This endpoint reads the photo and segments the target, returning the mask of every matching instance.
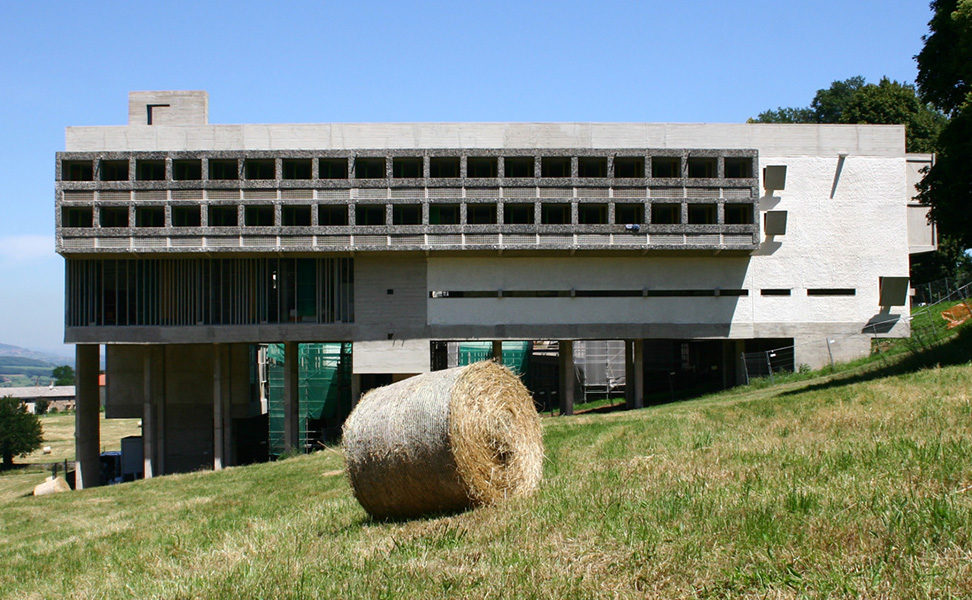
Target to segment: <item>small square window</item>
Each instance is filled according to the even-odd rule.
[[[504,211],[504,224],[534,224],[535,220],[534,204],[530,203],[506,203],[503,205]]]
[[[380,226],[386,224],[386,209],[384,204],[358,204],[355,208],[355,215],[356,225],[361,226]]]
[[[429,222],[433,225],[458,225],[460,222],[460,208],[458,204],[429,204]]]
[[[165,160],[136,160],[136,180],[165,180]]]
[[[201,164],[201,160],[173,160],[173,180],[201,180],[202,176]]]
[[[717,223],[717,208],[715,204],[688,204],[688,224],[698,224],[709,225]]]
[[[750,178],[754,177],[753,170],[753,162],[752,158],[746,157],[726,157],[724,160],[725,178]]]
[[[165,227],[164,207],[160,206],[138,206],[135,210],[135,227]]]
[[[100,223],[101,227],[129,227],[129,211],[127,207],[112,207],[104,206],[100,208]]]
[[[582,178],[602,178],[607,177],[607,157],[579,157],[578,162],[578,175]]]
[[[92,161],[74,160],[64,160],[62,163],[62,180],[67,181],[93,181],[93,172]]]
[[[321,158],[319,161],[319,179],[348,179],[348,159],[344,158]]]
[[[753,224],[753,212],[754,208],[752,204],[725,204],[725,224]]]
[[[644,205],[633,203],[619,203],[615,205],[615,223],[620,224],[640,224],[644,223]]]
[[[233,205],[210,205],[208,213],[208,225],[212,227],[236,227],[238,224],[238,215],[237,206]]]
[[[495,157],[467,157],[467,177],[472,178],[494,178],[498,176],[498,159]]]
[[[597,203],[582,203],[578,205],[578,222],[581,224],[608,224],[608,208],[607,204]]]
[[[282,162],[282,178],[286,180],[308,180],[312,178],[312,159],[284,159]]]
[[[714,157],[690,157],[688,160],[688,178],[713,178],[717,177],[717,159]]]
[[[397,157],[393,159],[393,177],[398,178],[422,178],[424,174],[423,171],[423,159],[420,157]]]
[[[238,161],[234,159],[209,159],[209,180],[231,180],[239,178],[238,167]]]
[[[263,226],[265,227],[274,225],[274,207],[271,205],[249,205],[244,207],[244,226]]]
[[[89,228],[93,226],[93,209],[90,207],[64,207],[62,210],[62,227],[80,227]]]
[[[467,223],[471,225],[479,225],[496,224],[497,220],[497,205],[494,203],[473,203],[467,205]]]
[[[653,203],[651,206],[651,224],[666,225],[681,224],[681,205],[673,203]]]
[[[645,175],[645,159],[642,157],[616,157],[614,160],[614,177],[619,178],[643,178]]]
[[[553,224],[558,225],[571,223],[571,215],[570,204],[566,203],[543,203],[541,206],[541,224]]]
[[[541,176],[545,178],[564,178],[571,177],[571,161],[570,157],[541,157]]]
[[[681,178],[681,159],[678,157],[651,157],[652,178]]]
[[[129,179],[129,160],[102,160],[100,163],[100,177],[101,181],[124,181]]]
[[[318,206],[318,222],[320,226],[348,226],[348,205],[323,204]]]
[[[354,166],[354,179],[382,179],[386,178],[386,161],[384,157],[374,158],[360,157],[355,159]]]
[[[246,179],[251,180],[268,180],[275,179],[275,163],[274,159],[247,159],[244,163],[244,174]]]
[[[430,159],[430,177],[435,178],[458,178],[460,175],[460,157],[434,157]]]
[[[172,227],[199,227],[201,224],[201,216],[200,207],[196,205],[173,205],[171,209]]]
[[[420,225],[422,222],[422,209],[421,205],[415,204],[395,204],[393,207],[393,224],[398,225]]]
[[[535,176],[535,159],[532,157],[504,157],[504,177],[511,178],[531,178]]]
[[[306,205],[287,205],[281,207],[281,217],[283,226],[311,226],[311,207]]]

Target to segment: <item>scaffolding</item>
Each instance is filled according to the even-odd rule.
[[[579,340],[574,343],[574,366],[581,388],[584,402],[602,398],[611,398],[624,393],[626,383],[625,360],[625,344],[623,340]]]

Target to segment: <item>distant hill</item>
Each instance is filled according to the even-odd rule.
[[[74,359],[70,356],[62,356],[12,345],[0,343],[0,357],[6,357],[32,359],[56,366],[68,364],[73,367]]]
[[[51,372],[54,367],[66,364],[72,366],[74,362],[72,358],[63,356],[57,356],[52,354],[6,344],[0,344],[0,387],[38,385],[45,385],[51,382]]]

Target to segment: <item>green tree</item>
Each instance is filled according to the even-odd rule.
[[[73,368],[67,365],[55,367],[52,371],[52,376],[54,379],[54,385],[75,385],[75,373]]]
[[[856,122],[843,120],[844,110],[861,89],[865,87],[866,83],[864,76],[856,76],[842,81],[834,81],[829,88],[818,90],[811,103],[811,108],[815,116],[815,123],[839,123]]]
[[[9,469],[12,465],[14,456],[24,456],[40,447],[42,443],[42,430],[39,418],[35,415],[27,412],[26,407],[17,399],[8,396],[0,399],[0,455],[2,455],[2,464],[4,469]]]
[[[923,37],[924,47],[916,57],[918,68],[917,82],[922,98],[946,112],[950,117],[938,140],[936,161],[919,186],[919,199],[931,207],[931,215],[938,225],[940,236],[944,241],[954,242],[961,251],[972,247],[972,142],[972,0],[935,0],[931,4],[934,13],[929,25],[930,33]]]

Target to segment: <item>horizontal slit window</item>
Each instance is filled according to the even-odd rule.
[[[645,175],[645,159],[642,157],[616,157],[614,160],[614,178],[643,178]]]
[[[535,175],[535,159],[532,157],[504,157],[504,177],[511,178],[533,178]]]
[[[498,159],[494,157],[469,157],[467,160],[467,177],[472,178],[494,178],[498,176]]]
[[[281,208],[281,217],[283,226],[311,226],[311,207],[306,205],[300,205],[292,206],[288,205]]]
[[[92,161],[88,160],[64,160],[62,163],[62,180],[67,181],[93,181],[93,170]]]
[[[201,224],[201,212],[199,206],[191,205],[176,205],[171,207],[172,227],[199,227]]]
[[[791,296],[791,289],[781,288],[765,288],[761,290],[761,295],[766,296]]]
[[[136,160],[136,180],[165,180],[165,160]]]
[[[856,289],[852,288],[814,288],[810,289],[807,289],[807,296],[852,296],[856,295]]]
[[[471,225],[481,225],[496,224],[497,220],[497,205],[494,203],[476,203],[467,205],[467,223]]]
[[[459,157],[434,157],[430,159],[430,178],[458,178],[460,175],[460,161]]]
[[[201,160],[173,160],[173,180],[202,180],[202,165]]]
[[[236,206],[224,206],[214,205],[209,207],[208,216],[208,225],[212,227],[235,227],[238,223],[238,212]]]
[[[160,206],[140,206],[135,208],[135,227],[165,227],[164,207]]]
[[[498,292],[494,290],[495,291],[429,291],[429,298],[494,298],[498,297]]]
[[[308,180],[312,178],[312,159],[284,159],[282,162],[282,178],[288,180]]]
[[[319,179],[348,179],[348,159],[344,158],[323,158],[319,160]]]
[[[348,222],[349,210],[347,205],[332,205],[327,204],[318,206],[318,222],[320,226],[347,226]]]
[[[504,203],[504,224],[534,224],[535,220],[534,204],[518,203]]]
[[[89,228],[93,226],[93,209],[90,207],[64,207],[62,210],[62,227],[80,227]]]

